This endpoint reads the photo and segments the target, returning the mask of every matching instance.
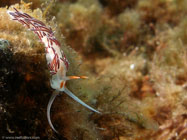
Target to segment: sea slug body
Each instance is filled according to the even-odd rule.
[[[84,76],[66,76],[66,73],[68,69],[69,65],[69,63],[64,53],[60,48],[60,44],[55,37],[53,32],[51,28],[46,27],[46,25],[42,22],[34,18],[27,14],[17,10],[18,9],[14,8],[15,11],[8,11],[6,12],[10,15],[11,19],[16,21],[22,24],[32,31],[38,36],[40,40],[45,46],[47,64],[51,75],[50,83],[52,88],[55,89],[55,90],[50,99],[47,108],[47,116],[50,127],[57,133],[58,133],[56,129],[54,127],[51,121],[50,116],[50,111],[52,104],[56,97],[58,95],[62,92],[66,93],[68,95],[73,98],[73,99],[89,109],[97,113],[101,113],[100,112],[89,106],[82,101],[77,97],[69,90],[66,88],[65,84],[67,80],[76,79],[85,79],[88,77]]]

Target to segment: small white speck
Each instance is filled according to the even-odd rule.
[[[159,92],[156,92],[156,95],[159,96],[160,96]]]
[[[106,128],[101,128],[97,127],[97,129],[102,130],[106,130]]]
[[[131,64],[130,67],[131,71],[132,70],[135,68],[135,64]]]
[[[178,135],[177,131],[175,134],[176,138]]]

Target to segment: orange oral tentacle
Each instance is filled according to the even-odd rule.
[[[68,76],[68,78],[69,80],[74,79],[87,79],[89,77],[85,76]]]

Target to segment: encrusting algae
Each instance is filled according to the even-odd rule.
[[[149,0],[131,1],[107,0],[65,0],[47,1],[41,7],[43,0],[39,1],[33,0],[33,4],[21,2],[21,4],[16,4],[9,7],[0,8],[0,41],[5,49],[0,48],[0,77],[0,120],[2,123],[0,126],[0,133],[6,136],[36,136],[42,139],[95,140],[169,140],[185,140],[187,137],[187,130],[186,126],[187,120],[187,67],[186,18],[186,1],[159,0],[153,2]],[[66,83],[68,88],[85,102],[101,112],[102,114],[93,113],[80,105],[67,96],[63,94],[56,99],[51,110],[51,119],[54,126],[58,131],[59,135],[53,132],[48,123],[46,116],[46,106],[53,90],[50,85],[50,76],[46,63],[44,46],[32,32],[28,30],[20,24],[10,20],[6,10],[14,11],[12,7],[30,15],[51,27],[60,43],[65,54],[70,63],[67,75],[87,75],[89,78],[85,80],[74,80]],[[65,40],[70,44],[70,47],[66,45]],[[53,15],[57,18],[54,21]],[[73,47],[78,53],[74,52]]]

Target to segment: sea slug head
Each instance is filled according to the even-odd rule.
[[[66,81],[65,78],[59,79],[61,78],[52,77],[50,81],[51,87],[56,90],[59,91],[63,91],[64,90]]]

